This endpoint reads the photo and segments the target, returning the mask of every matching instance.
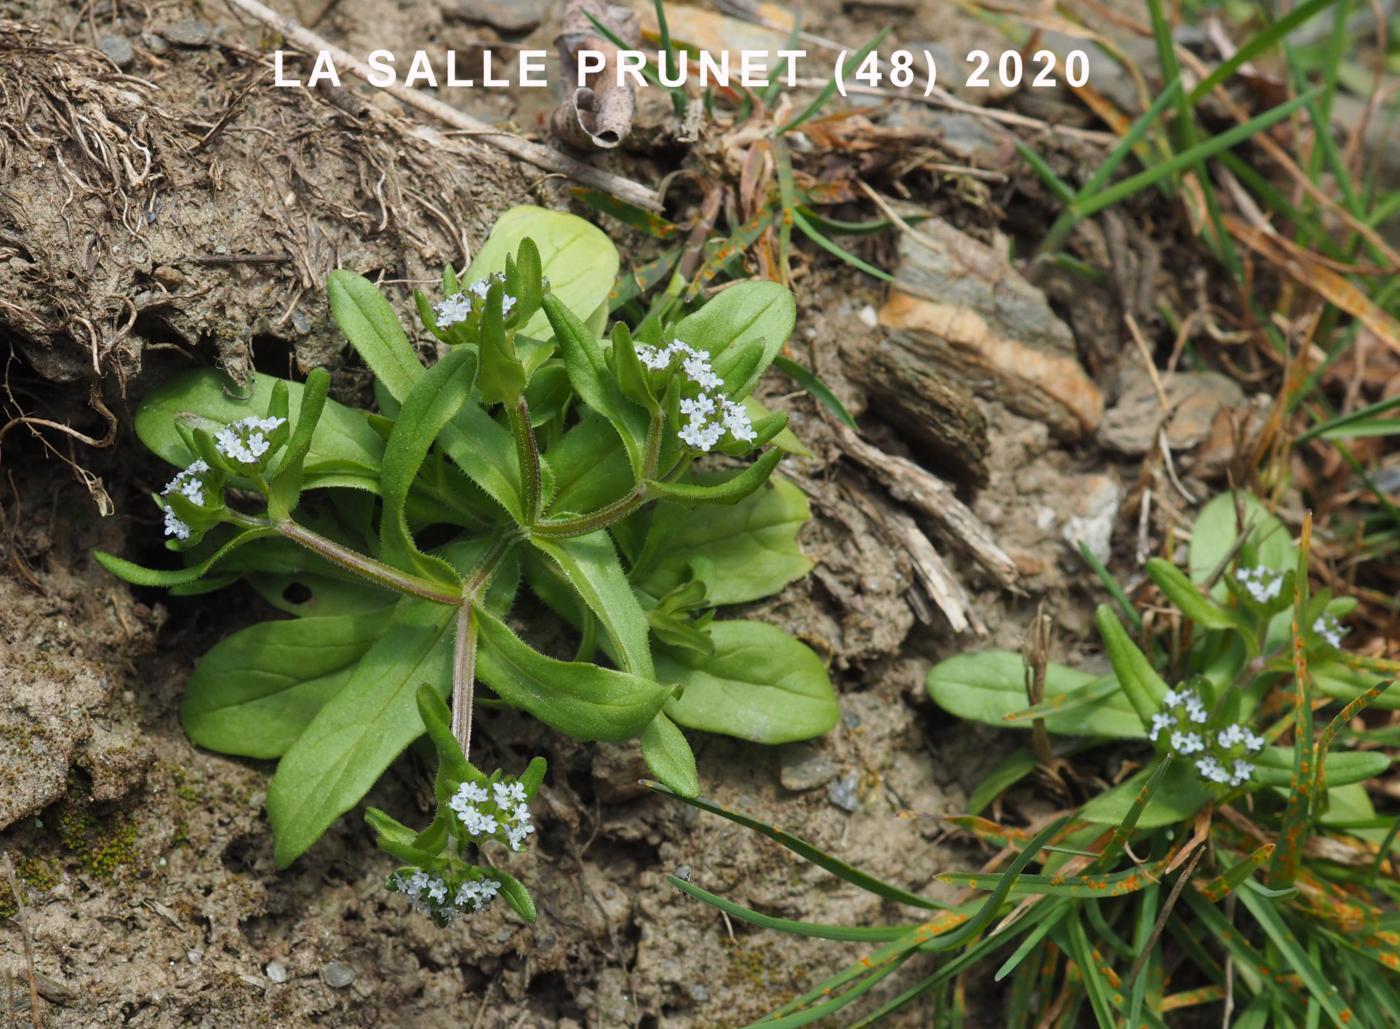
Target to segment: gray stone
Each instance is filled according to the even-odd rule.
[[[543,19],[548,7],[548,0],[458,0],[455,4],[447,6],[446,10],[468,20],[485,23],[506,33],[525,33],[537,27]]]
[[[1107,564],[1111,555],[1111,540],[1122,497],[1121,488],[1116,480],[1107,475],[1093,474],[1079,477],[1074,482],[1073,489],[1075,500],[1071,515],[1063,530],[1063,537],[1073,548],[1082,542],[1100,562]]]
[[[858,789],[859,777],[854,770],[829,784],[828,789],[829,800],[834,805],[852,814],[861,808]]]
[[[1169,446],[1174,450],[1191,449],[1207,438],[1216,415],[1222,407],[1236,407],[1244,402],[1243,390],[1234,380],[1215,372],[1162,373],[1160,380],[1168,404],[1164,411],[1156,386],[1140,362],[1134,362],[1120,377],[1117,387],[1118,398],[1105,414],[1096,436],[1103,447],[1131,456],[1143,455],[1156,445],[1158,431],[1165,424]]]
[[[201,20],[193,18],[185,18],[174,24],[161,29],[160,33],[168,42],[178,46],[189,47],[200,47],[208,45],[212,38],[213,30],[209,24]]]
[[[809,744],[798,743],[783,747],[781,751],[780,780],[784,788],[796,792],[811,790],[826,784],[839,774],[839,768],[831,758]]]
[[[268,979],[274,983],[279,984],[287,982],[289,977],[288,971],[285,965],[280,962],[274,961],[267,964],[265,968],[265,973]]]
[[[124,70],[130,67],[134,61],[135,55],[132,44],[126,37],[118,35],[104,35],[99,38],[99,48],[117,67]]]
[[[333,961],[325,964],[321,970],[321,978],[328,986],[334,989],[341,989],[347,987],[354,981],[356,973],[353,968],[342,963]]]

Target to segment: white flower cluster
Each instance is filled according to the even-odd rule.
[[[1167,690],[1162,708],[1154,717],[1149,736],[1155,742],[1164,731],[1172,730],[1169,739],[1171,750],[1182,756],[1201,754],[1194,763],[1201,776],[1210,782],[1236,787],[1249,781],[1256,767],[1244,757],[1259,753],[1267,742],[1243,724],[1232,723],[1212,734],[1204,729],[1192,729],[1191,725],[1203,726],[1209,721],[1209,714],[1195,689]]]
[[[1169,689],[1164,696],[1162,710],[1153,716],[1153,724],[1148,737],[1155,742],[1159,737],[1161,732],[1187,722],[1202,725],[1208,721],[1208,714],[1198,694],[1193,690],[1174,691]],[[1184,707],[1184,712],[1176,710]],[[1175,733],[1173,739],[1181,734]],[[1174,741],[1173,746],[1178,747]]]
[[[1282,587],[1283,575],[1263,566],[1239,569],[1234,577],[1256,602],[1265,604],[1277,598]]]
[[[178,493],[196,505],[204,506],[204,491],[203,474],[210,471],[209,465],[203,460],[196,460],[180,472],[166,484],[161,495],[165,497]],[[175,514],[172,508],[167,506],[164,510],[164,530],[166,536],[174,536],[181,540],[188,540],[191,534],[191,528]]]
[[[1315,621],[1313,625],[1313,631],[1333,647],[1340,648],[1345,631],[1337,619],[1329,613],[1323,612]]]
[[[495,838],[504,842],[514,851],[522,850],[527,836],[534,832],[524,786],[518,781],[492,783],[489,794],[486,788],[475,783],[463,782],[449,802],[449,806],[458,818],[466,834],[482,842],[487,839]]]
[[[256,464],[270,448],[270,441],[266,436],[285,424],[285,419],[276,417],[249,417],[227,425],[215,435],[215,443],[220,454],[238,463],[248,465]]]
[[[434,306],[437,328],[445,329],[452,325],[466,320],[471,313],[473,305],[472,297],[484,300],[493,282],[504,282],[504,275],[496,272],[493,276],[479,280],[467,287],[466,291],[453,294]],[[516,302],[514,296],[504,295],[502,302],[502,317],[508,317]]]
[[[495,879],[464,880],[454,893],[445,879],[431,875],[422,869],[415,869],[409,876],[396,872],[389,883],[391,888],[407,897],[413,909],[448,923],[463,912],[475,913],[485,909],[499,893],[501,883]]]
[[[757,438],[746,408],[741,404],[710,392],[721,389],[724,381],[715,373],[708,352],[698,350],[679,340],[673,340],[667,347],[659,348],[643,344],[636,347],[639,360],[650,370],[668,369],[677,355],[681,356],[681,369],[692,384],[700,389],[698,395],[680,400],[680,411],[689,420],[677,433],[682,442],[706,453],[719,443],[726,431],[737,441],[750,442]]]

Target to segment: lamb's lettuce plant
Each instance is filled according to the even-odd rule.
[[[130,582],[192,594],[243,580],[292,618],[262,622],[226,638],[203,657],[188,685],[181,718],[193,741],[221,752],[279,760],[266,800],[280,865],[288,865],[364,795],[392,760],[426,730],[439,759],[436,817],[420,834],[372,810],[381,845],[405,863],[390,885],[440,921],[504,895],[524,914],[529,896],[507,875],[474,862],[483,844],[518,850],[532,833],[528,804],[544,774],[537,760],[516,780],[481,773],[469,761],[473,709],[481,704],[514,707],[579,740],[638,740],[653,774],[679,794],[694,795],[700,786],[686,728],[771,744],[812,737],[832,728],[838,709],[823,663],[810,649],[767,623],[716,617],[716,608],[771,596],[811,567],[795,538],[809,511],[801,492],[773,474],[786,418],[766,411],[749,395],[791,331],[796,310],[789,292],[773,283],[738,283],[688,312],[669,298],[633,330],[619,323],[603,334],[618,253],[598,229],[571,215],[520,207],[504,216],[463,277],[446,270],[440,297],[418,296],[418,310],[440,356],[426,366],[376,286],[347,270],[331,273],[328,290],[333,319],[374,375],[375,411],[361,410],[328,398],[329,376],[317,368],[301,383],[261,375],[242,392],[212,369],[183,373],[146,397],[136,420],[142,442],[180,470],[159,496],[169,547],[185,556],[183,568],[156,571],[101,553],[105,567]]]
[[[687,802],[762,833],[841,879],[917,913],[917,920],[877,926],[843,926],[792,920],[753,910],[703,889],[704,866],[672,885],[731,916],[765,928],[858,943],[865,956],[754,1024],[796,1026],[832,1019],[864,1027],[927,994],[933,1011],[960,1023],[967,995],[981,992],[983,1023],[1167,1027],[1179,1023],[1181,1009],[1223,1005],[1224,1021],[1237,1026],[1400,1025],[1399,881],[1393,864],[1400,819],[1379,817],[1362,782],[1387,772],[1396,731],[1357,719],[1365,706],[1400,707],[1390,687],[1398,663],[1347,650],[1341,622],[1355,602],[1309,589],[1307,520],[1296,545],[1283,523],[1251,495],[1222,493],[1206,505],[1194,525],[1185,569],[1165,557],[1149,560],[1146,571],[1158,594],[1146,619],[1107,572],[1101,573],[1119,609],[1101,605],[1096,618],[1109,666],[1101,676],[1004,650],[951,655],[930,669],[926,685],[932,701],[953,717],[1034,733],[1035,746],[1016,749],[972,792],[967,814],[948,821],[990,845],[991,860],[979,870],[936,875],[962,892],[938,901],[853,868],[807,841],[695,797]],[[1057,796],[1067,803],[1023,826],[984,817],[995,798],[1040,768],[1065,788],[1035,796],[1033,813]],[[915,960],[923,967],[861,1016],[835,1015]],[[1204,1024],[1223,1022],[1218,1010],[1193,1016]]]

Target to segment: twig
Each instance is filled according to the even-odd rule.
[[[604,171],[573,158],[505,131],[500,131],[422,92],[395,82],[382,88],[391,96],[455,128],[483,136],[496,148],[547,171],[562,173],[579,182],[605,192],[632,205],[654,211],[661,211],[660,198],[655,191],[631,180]],[[230,5],[279,33],[298,48],[311,53],[328,52],[338,68],[345,68],[368,81],[373,73],[368,65],[302,26],[294,19],[277,13],[256,0],[226,0]],[[415,134],[436,146],[445,139],[441,134],[424,126]]]
[[[833,422],[833,427],[845,453],[872,471],[885,485],[892,496],[912,506],[931,519],[1004,589],[1019,590],[1019,574],[1013,561],[998,545],[987,528],[957,496],[952,488],[930,472],[905,458],[889,454],[866,442],[848,428]]]
[[[1125,995],[1130,995],[1134,982],[1145,966],[1172,910],[1179,898],[1180,894],[1192,876],[1198,863],[1207,849],[1203,846],[1197,846],[1189,864],[1176,880],[1166,902],[1155,923],[1149,937],[1127,976],[1123,981],[1121,992]]]
[[[9,854],[3,854],[3,872],[15,899],[17,911],[16,918],[19,924],[26,962],[30,988],[30,1019],[35,1029],[42,1029],[42,1019],[38,981],[35,970],[32,935],[28,920],[26,907],[21,887]],[[9,1000],[7,987],[7,1010],[9,1010]]]

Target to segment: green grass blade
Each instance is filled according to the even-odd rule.
[[[714,894],[671,874],[667,879],[675,887],[692,897],[753,925],[796,935],[836,940],[863,942],[889,942],[907,934],[918,926],[912,925],[881,927],[854,927],[789,920],[761,913]]]
[[[683,797],[671,791],[661,784],[650,780],[643,780],[642,785],[653,791],[676,799],[702,810],[719,816],[760,833],[833,875],[878,896],[904,904],[930,910],[949,910],[948,905],[918,895],[878,879],[826,853],[807,841],[746,815],[732,811],[700,798]]]
[[[798,127],[816,115],[835,94],[837,89],[837,80],[834,71],[832,78],[822,89],[812,103],[793,119],[775,130],[777,134],[784,134]],[[853,56],[846,66],[858,68],[863,60],[881,44],[891,29],[885,27]]]
[[[1308,0],[1284,16],[1273,21],[1265,28],[1246,41],[1232,56],[1217,67],[1191,91],[1187,100],[1194,107],[1218,85],[1223,82],[1242,66],[1280,41],[1294,29],[1330,6],[1338,0]]]
[[[776,368],[810,393],[850,429],[855,431],[858,427],[854,419],[841,401],[823,381],[813,372],[786,356],[778,355],[772,363]]]
[[[1325,972],[1310,960],[1296,937],[1288,928],[1272,902],[1248,890],[1242,890],[1236,894],[1272,943],[1303,982],[1309,993],[1336,1026],[1345,1027],[1355,1019]]]
[[[894,277],[887,272],[867,262],[839,246],[823,235],[804,218],[795,208],[791,213],[793,224],[809,239],[828,252],[855,268],[883,281],[894,282]]]

